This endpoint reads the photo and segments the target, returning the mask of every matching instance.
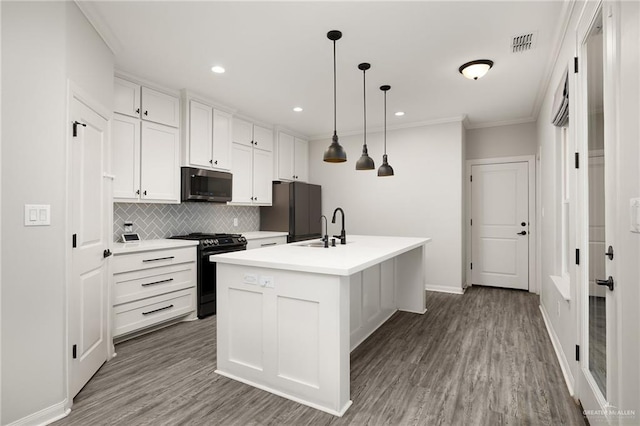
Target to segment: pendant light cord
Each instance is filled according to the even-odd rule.
[[[334,85],[334,135],[338,134],[337,133],[337,116],[336,87],[336,42],[337,41],[333,40],[333,63]]]
[[[384,94],[384,153],[386,156],[386,145],[387,127],[387,119],[386,121],[387,113],[387,93],[385,89]]]
[[[366,149],[366,70],[363,70],[363,89],[364,109],[364,145]]]

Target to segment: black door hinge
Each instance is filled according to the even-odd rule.
[[[77,345],[74,344],[72,347],[72,355],[73,359],[76,359],[77,357]]]
[[[580,265],[580,249],[575,249],[575,261],[576,265]]]
[[[472,175],[470,175],[470,180],[472,183]]]
[[[575,168],[578,169],[579,169],[579,154],[577,151],[575,154]]]
[[[578,57],[574,57],[574,73],[578,73],[579,71],[578,61]]]
[[[472,271],[473,267],[473,265],[471,262],[470,264],[470,268]]]
[[[76,248],[77,246],[77,234],[73,234],[72,237],[72,248]]]
[[[575,360],[578,361],[580,360],[580,346],[578,345],[576,345],[575,350]]]
[[[84,127],[88,126],[84,123],[78,122],[79,121],[74,121],[73,124],[73,137],[77,137],[77,126],[80,125]]]

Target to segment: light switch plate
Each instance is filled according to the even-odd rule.
[[[50,211],[50,205],[37,205],[25,204],[24,209],[24,226],[48,226],[51,224]]]
[[[255,274],[250,274],[246,273],[243,278],[243,282],[247,284],[256,285],[258,284],[258,276]]]
[[[640,233],[640,198],[630,199],[630,231],[636,233]]]

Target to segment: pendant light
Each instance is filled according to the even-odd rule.
[[[324,153],[324,162],[338,163],[345,162],[347,159],[346,153],[338,141],[336,121],[336,41],[342,37],[342,33],[337,30],[332,30],[327,33],[327,38],[333,42],[333,66],[334,85],[333,83],[334,91],[334,131],[331,144]]]
[[[386,106],[387,102],[387,92],[391,87],[388,85],[384,85],[379,88],[384,92],[384,148],[383,161],[382,165],[378,168],[378,176],[381,177],[389,176],[393,176],[394,174],[393,168],[388,164],[386,150],[386,135],[387,133],[386,129],[387,119],[386,121],[387,114],[386,110],[387,110]]]
[[[365,75],[367,70],[372,66],[368,63],[362,63],[358,65],[358,69],[363,70],[363,88],[364,110],[364,134],[363,143],[362,154],[356,163],[356,170],[375,170],[375,165],[374,160],[368,155],[368,151],[366,141],[366,79]]]

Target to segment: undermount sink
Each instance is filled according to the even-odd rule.
[[[324,248],[324,242],[320,241],[316,241],[312,242],[299,245],[302,247],[311,247]]]

